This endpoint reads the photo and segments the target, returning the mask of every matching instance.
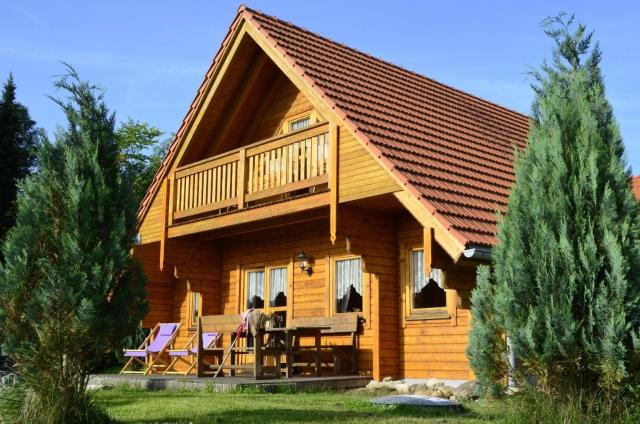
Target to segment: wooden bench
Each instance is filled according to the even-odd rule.
[[[236,314],[234,315],[215,315],[203,316],[199,318],[198,327],[198,340],[201,340],[201,334],[204,332],[215,332],[221,334],[221,342],[216,346],[212,348],[204,349],[199,345],[198,350],[197,376],[209,375],[215,373],[229,348],[229,346],[224,346],[223,343],[225,336],[229,336],[231,344],[235,340],[238,328],[242,322],[242,315]],[[238,342],[231,352],[228,360],[223,366],[222,371],[229,370],[231,375],[235,375],[235,371],[239,369],[251,370],[254,366],[250,365],[238,365],[236,360],[238,355],[244,355],[249,353],[246,343],[243,345]],[[216,358],[216,363],[208,363],[203,359],[208,356],[212,356]]]
[[[360,323],[365,321],[356,314],[339,314],[332,317],[320,317],[298,318],[292,319],[291,323],[291,327],[324,327],[321,332],[322,336],[350,336],[350,344],[344,345],[326,344],[323,337],[322,354],[322,363],[332,366],[335,374],[339,376],[345,369],[344,364],[347,360],[350,362],[349,374],[356,374],[358,371],[358,351],[357,338],[360,328]],[[294,361],[297,365],[306,363],[309,367],[315,360],[314,346],[301,346],[294,349]]]
[[[229,375],[234,376],[237,370],[250,371],[254,378],[265,378],[265,368],[276,368],[263,366],[263,358],[264,354],[263,343],[264,333],[253,335],[251,346],[245,331],[240,334],[241,339],[235,340],[238,336],[238,329],[242,322],[242,313],[233,315],[212,315],[199,317],[198,326],[198,338],[204,332],[216,332],[221,334],[222,342],[218,346],[206,349],[198,348],[198,356],[197,375],[202,376],[215,373],[225,356],[229,353],[229,357],[222,366],[221,372],[229,371]],[[217,364],[211,364],[204,361],[205,356],[214,356]],[[240,357],[247,358],[242,365],[237,362]],[[229,345],[224,345],[225,336],[228,336]],[[234,348],[230,347],[236,341]]]

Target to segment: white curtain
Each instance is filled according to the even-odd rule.
[[[419,293],[428,283],[429,279],[425,278],[424,250],[414,250],[411,252],[412,270],[412,277],[413,293]],[[443,287],[443,273],[441,269],[433,268],[432,269],[429,277],[435,281],[441,289]]]
[[[265,274],[264,271],[251,271],[247,273],[247,285],[248,289],[247,296],[247,308],[249,308],[254,296],[264,299]]]
[[[275,300],[279,293],[283,293],[286,297],[287,293],[287,267],[282,267],[280,268],[271,268],[269,276],[270,292],[270,296],[269,301],[271,306],[275,306]]]
[[[361,261],[358,257],[354,259],[338,260],[335,261],[335,298],[340,299],[349,292],[351,284],[357,292],[361,295],[363,294],[362,283],[362,276]]]

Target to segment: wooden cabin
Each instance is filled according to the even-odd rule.
[[[193,335],[199,315],[238,314],[252,306],[278,315],[284,325],[298,318],[359,314],[365,321],[358,337],[358,372],[378,380],[386,377],[467,380],[473,377],[465,353],[470,322],[469,299],[478,265],[489,260],[496,229],[496,211],[505,211],[509,189],[514,180],[513,147],[525,147],[528,129],[528,117],[335,42],[294,25],[241,6],[139,210],[139,243],[134,250],[148,275],[149,312],[143,323],[150,328],[158,322],[182,322],[177,344]],[[346,338],[334,337],[329,343],[347,343]]]

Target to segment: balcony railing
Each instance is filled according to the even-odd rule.
[[[171,186],[173,218],[177,220],[216,211],[234,208],[244,208],[248,203],[279,196],[324,184],[328,181],[329,151],[328,123],[324,122],[309,127],[303,130],[265,140],[210,158],[178,168]]]

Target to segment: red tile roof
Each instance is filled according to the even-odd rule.
[[[308,82],[342,113],[354,131],[362,137],[407,186],[444,225],[464,244],[491,245],[495,243],[496,211],[505,212],[509,190],[514,181],[513,160],[514,149],[525,147],[529,125],[528,117],[458,90],[335,42],[281,20],[246,8],[247,16],[295,67],[303,72]]]
[[[291,24],[242,6],[238,12],[257,28],[276,49],[344,120],[344,122],[448,230],[464,245],[491,245],[495,243],[496,211],[505,212],[510,188],[514,181],[513,150],[525,148],[529,124],[528,117],[330,40]],[[184,126],[198,101],[202,87],[183,125]],[[202,88],[212,73],[210,69]],[[143,201],[141,212],[147,207]],[[237,18],[230,31],[238,24]]]
[[[632,185],[634,193],[637,199],[640,200],[640,176],[635,176],[633,177],[632,178]]]

